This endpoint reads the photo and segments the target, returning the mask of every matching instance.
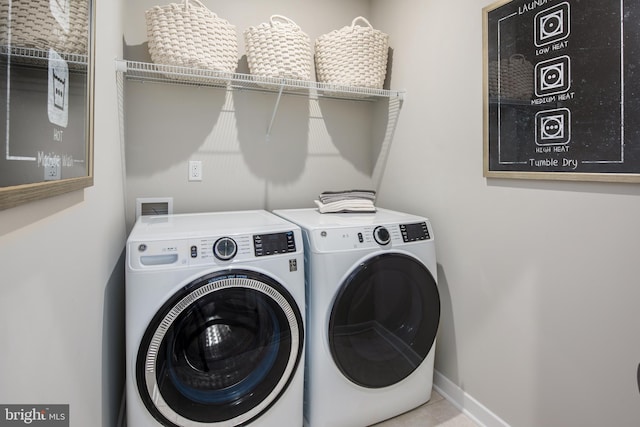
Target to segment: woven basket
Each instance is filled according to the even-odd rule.
[[[311,73],[313,57],[311,50],[311,44],[309,36],[303,32],[297,24],[288,18],[278,15],[272,15],[269,23],[263,23],[255,27],[249,27],[244,33],[248,65],[251,74],[275,78],[285,78],[303,80],[311,80]]]
[[[0,1],[0,22],[9,23],[0,33],[0,44],[21,47],[45,50],[53,49],[59,53],[86,55],[89,35],[88,27],[88,0],[70,0],[66,2],[67,8],[57,7],[58,3],[47,0],[14,0],[10,1]]]
[[[520,54],[515,54],[507,59],[501,60],[498,67],[498,61],[489,62],[489,96],[494,97],[499,96],[504,99],[519,100],[530,100],[534,90],[534,68],[532,64],[526,60],[524,56]]]
[[[237,66],[238,58],[238,47],[236,30],[234,25],[219,17],[198,0],[182,0],[181,4],[172,3],[165,6],[155,6],[145,12],[149,50],[153,63],[227,72],[234,72]]]
[[[363,17],[358,17],[353,20],[351,25],[317,37],[315,44],[315,62],[317,78],[319,82],[341,85],[363,87],[379,89],[383,87],[387,69],[389,41],[388,35],[378,30],[373,29],[370,23]],[[359,21],[365,22],[366,26],[356,25]]]

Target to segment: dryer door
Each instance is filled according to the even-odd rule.
[[[333,306],[328,329],[330,348],[335,364],[347,378],[358,385],[369,388],[383,388],[399,382],[408,376],[422,363],[434,344],[440,318],[440,300],[435,280],[427,268],[415,258],[400,253],[386,253],[371,258],[359,265],[341,286]]]
[[[303,326],[301,314],[293,298],[285,288],[270,277],[251,271],[230,270],[205,276],[188,285],[170,299],[158,312],[147,329],[138,352],[136,371],[138,390],[147,408],[159,422],[166,426],[225,425],[240,425],[258,417],[282,395],[295,373],[301,358],[303,346]]]

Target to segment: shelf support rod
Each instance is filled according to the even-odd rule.
[[[384,137],[376,163],[373,170],[372,175],[376,191],[379,191],[384,171],[386,169],[386,165],[394,135],[397,126],[399,115],[404,99],[404,93],[399,93],[397,97],[389,98],[387,116],[387,123]]]
[[[266,134],[267,142],[270,138],[271,132],[275,119],[275,115],[276,116],[282,94],[284,86],[284,82],[281,82],[276,101],[272,115],[270,123],[267,130],[267,136]]]

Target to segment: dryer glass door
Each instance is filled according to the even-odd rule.
[[[369,259],[358,266],[341,286],[332,309],[328,330],[330,347],[333,359],[342,373],[354,383],[369,388],[381,388],[395,384],[410,375],[424,360],[434,343],[440,316],[440,300],[435,280],[427,268],[416,259],[400,253],[386,253]]]
[[[259,273],[237,270],[231,273],[217,273],[199,279],[182,289],[157,314],[147,329],[138,353],[136,372],[139,391],[149,411],[164,425],[191,425],[195,422],[210,425],[241,425],[259,416],[279,398],[290,382],[300,361],[303,345],[303,325],[300,312],[292,296],[276,281]]]

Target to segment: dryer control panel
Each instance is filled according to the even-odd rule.
[[[404,242],[412,242],[424,240],[429,240],[430,236],[427,224],[426,222],[418,222],[420,223],[404,224],[400,224],[400,228],[401,232]]]
[[[395,224],[383,224],[360,227],[341,227],[322,229],[318,229],[311,231],[314,249],[320,252],[331,251],[331,252],[364,249],[378,248],[385,249],[413,243],[421,241],[430,240],[431,236],[427,222]]]

